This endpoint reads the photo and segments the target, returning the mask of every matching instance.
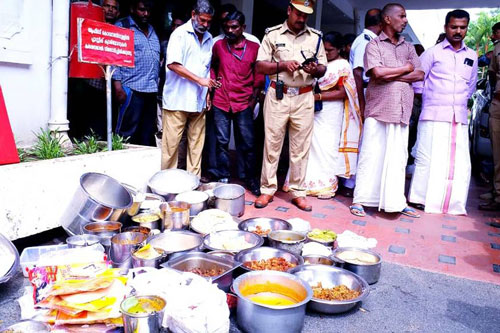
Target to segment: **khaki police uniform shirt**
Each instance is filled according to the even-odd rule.
[[[493,51],[493,56],[490,62],[489,71],[495,73],[496,79],[496,84],[494,88],[494,94],[500,93],[500,42],[497,42]],[[500,119],[500,101],[493,97],[491,103],[489,111],[490,113],[490,117],[497,118],[495,119]]]
[[[285,23],[267,29],[258,54],[257,61],[268,61],[279,62],[295,60],[301,63],[305,60],[304,56],[307,58],[314,56],[317,47],[318,41],[322,36],[321,32],[306,26],[305,29],[296,35],[289,29],[286,20]],[[284,71],[279,73],[279,78],[283,81],[285,85],[292,87],[301,87],[313,84],[315,78],[301,69],[291,73]],[[327,59],[323,43],[321,39],[317,56],[319,65],[327,65]],[[276,80],[276,75],[274,74],[270,75],[271,80]]]

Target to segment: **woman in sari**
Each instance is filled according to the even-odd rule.
[[[317,81],[322,92],[314,94],[315,101],[322,101],[323,107],[321,111],[315,113],[313,134],[307,168],[306,179],[302,187],[307,190],[307,195],[316,196],[321,199],[328,199],[333,197],[338,188],[338,177],[349,178],[356,173],[358,146],[362,124],[354,78],[350,64],[339,55],[342,48],[342,35],[336,32],[330,32],[324,35],[323,39],[328,62],[326,74]],[[283,188],[288,190],[288,173]]]

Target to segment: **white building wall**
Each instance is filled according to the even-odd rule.
[[[7,110],[16,142],[18,146],[27,146],[34,141],[34,132],[38,132],[40,128],[46,128],[50,115],[50,85],[51,81],[50,70],[52,0],[1,0],[0,5],[0,17],[14,16],[4,11],[13,9],[8,6],[14,4],[19,5],[18,19],[21,29],[10,38],[0,37],[0,83],[4,94]],[[2,25],[0,21],[0,33]]]

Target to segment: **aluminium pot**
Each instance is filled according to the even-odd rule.
[[[297,277],[291,274],[283,272],[264,270],[266,271],[255,271],[244,274],[235,279],[232,286],[234,291],[238,298],[237,311],[237,322],[244,332],[257,333],[263,332],[270,333],[301,333],[304,323],[307,303],[311,300],[313,293],[311,288],[308,283]],[[269,291],[263,289],[263,293],[272,293],[274,284],[293,290],[294,294],[299,298],[295,304],[282,306],[269,305],[265,305],[255,302],[249,298],[245,291],[253,285],[258,285],[270,288]]]
[[[94,221],[117,220],[121,217],[128,207],[132,205],[133,201],[132,197],[128,190],[119,182],[113,178],[104,174],[96,173],[85,173],[80,178],[80,182],[71,202],[67,208],[61,220],[61,225],[70,236],[81,234],[83,233],[83,226]]]
[[[235,184],[222,184],[214,189],[215,203],[215,208],[222,210],[228,213],[233,216],[239,217],[243,215],[245,211],[245,188],[239,185]]]

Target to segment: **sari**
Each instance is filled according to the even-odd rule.
[[[357,161],[362,126],[361,117],[353,73],[349,63],[342,58],[328,63],[325,75],[317,81],[322,91],[327,91],[337,86],[344,86],[347,95],[345,100],[323,101],[323,109],[315,114],[313,132],[305,182],[300,186],[306,189],[307,195],[328,198],[334,196],[338,186],[338,177],[348,178],[356,173]],[[285,190],[288,186],[288,173],[284,185]]]

